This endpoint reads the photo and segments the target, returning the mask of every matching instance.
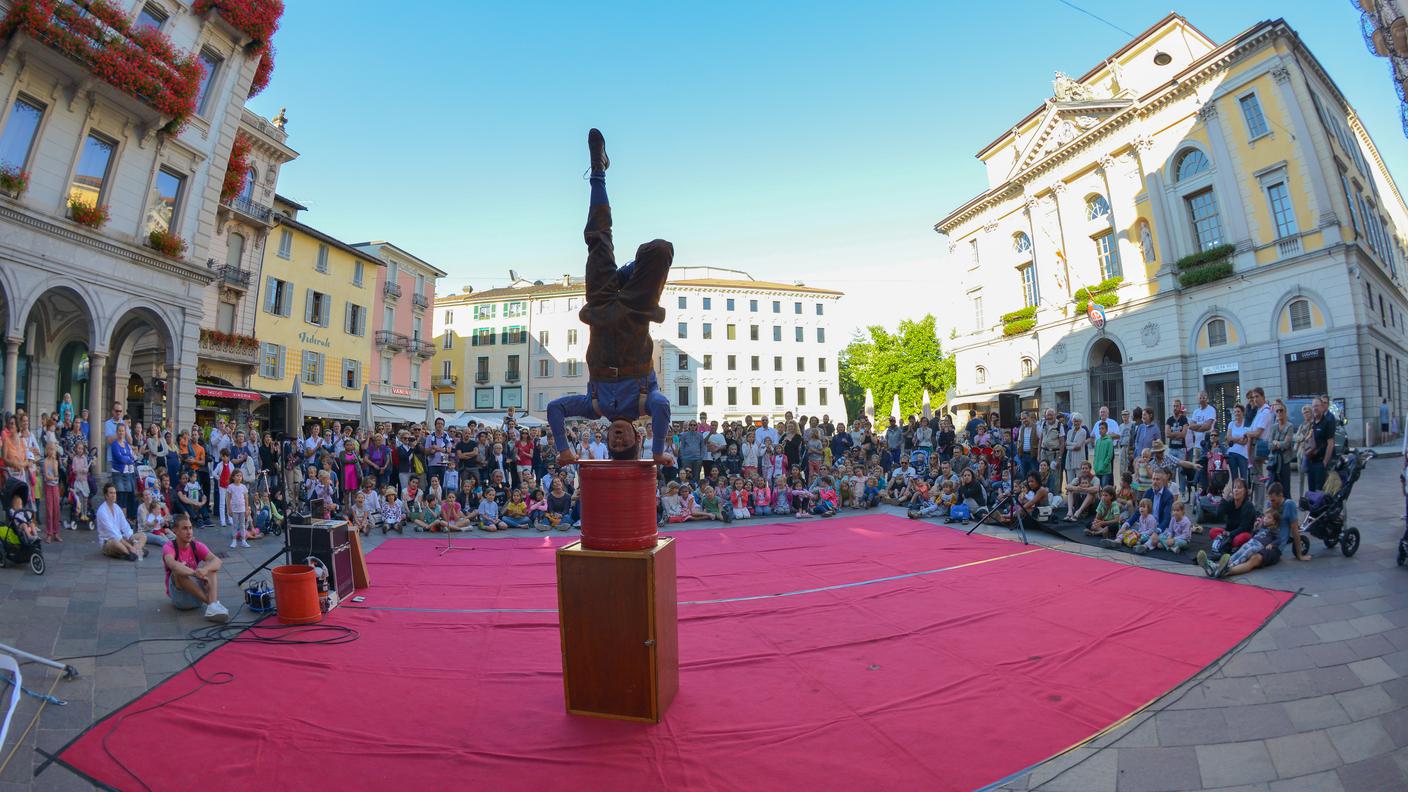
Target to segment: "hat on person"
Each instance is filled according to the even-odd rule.
[[[1162,452],[1166,450],[1165,445],[1161,440],[1154,440],[1151,446],[1151,451],[1156,453],[1158,452]]]

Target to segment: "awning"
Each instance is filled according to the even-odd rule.
[[[302,397],[302,413],[305,419],[314,418],[325,418],[341,420],[359,420],[361,409],[361,402],[311,397]]]
[[[265,397],[259,393],[243,389],[198,385],[196,389],[196,395],[201,397],[245,401],[260,401]]]
[[[1000,393],[1015,393],[1023,400],[1039,395],[1040,386],[1025,388],[983,392],[970,394],[956,394],[950,397],[947,404],[950,410],[962,409],[969,405],[996,404]]]
[[[372,406],[373,418],[394,423],[419,423],[425,421],[425,407],[413,407],[401,405],[390,405],[378,403],[373,400]]]

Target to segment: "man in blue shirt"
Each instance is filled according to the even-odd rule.
[[[650,322],[664,322],[665,310],[658,304],[673,260],[673,248],[670,242],[657,239],[639,246],[635,260],[618,269],[614,255],[611,211],[605,188],[605,172],[609,165],[602,134],[594,128],[589,133],[591,199],[584,237],[589,250],[586,267],[586,301],[578,316],[591,330],[587,353],[589,379],[588,393],[561,397],[548,405],[547,416],[558,452],[557,463],[565,466],[578,460],[567,444],[565,417],[606,418],[612,421],[607,431],[607,448],[611,459],[627,460],[640,458],[639,437],[633,422],[649,414],[652,425],[652,457],[659,466],[672,466],[674,457],[664,451],[664,441],[669,432],[671,405],[660,391],[653,368],[653,342],[648,332]]]

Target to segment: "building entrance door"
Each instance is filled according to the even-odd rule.
[[[1216,426],[1220,434],[1225,435],[1225,429],[1232,416],[1233,407],[1240,402],[1240,394],[1239,373],[1234,371],[1204,376],[1204,388],[1209,396],[1209,402],[1217,411]]]
[[[1089,366],[1091,415],[1098,415],[1100,406],[1108,406],[1112,416],[1119,416],[1123,408],[1124,386],[1122,371],[1122,356],[1118,347],[1109,339],[1102,339],[1093,346],[1090,353]]]

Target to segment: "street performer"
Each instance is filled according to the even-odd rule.
[[[591,191],[589,213],[584,235],[588,250],[586,269],[586,299],[578,317],[591,329],[586,357],[589,373],[588,393],[557,398],[547,406],[547,417],[558,453],[557,464],[568,465],[578,461],[569,446],[565,429],[565,417],[605,418],[611,421],[606,440],[609,457],[615,460],[640,459],[640,438],[633,422],[649,414],[652,425],[652,456],[659,466],[673,466],[673,457],[664,451],[664,441],[669,433],[671,405],[659,388],[653,368],[653,342],[648,333],[650,322],[663,323],[666,311],[658,304],[674,257],[672,243],[657,239],[639,246],[634,260],[618,269],[614,255],[611,213],[605,186],[605,172],[609,166],[602,134],[594,127],[588,134]]]

